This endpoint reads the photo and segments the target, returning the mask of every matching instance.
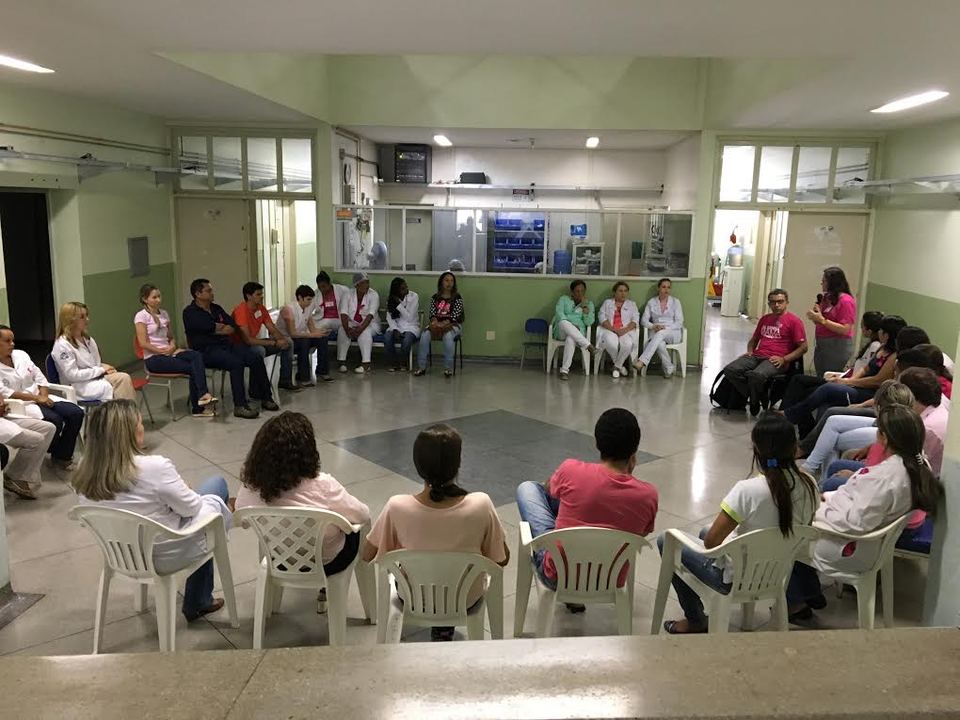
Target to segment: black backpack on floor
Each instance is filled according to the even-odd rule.
[[[716,377],[713,383],[709,396],[709,398],[714,407],[729,410],[742,410],[747,406],[748,398],[739,392],[736,388],[725,376],[722,370]]]

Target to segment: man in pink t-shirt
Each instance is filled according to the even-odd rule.
[[[771,311],[761,318],[747,345],[747,352],[730,363],[723,370],[724,375],[742,395],[749,398],[751,414],[758,415],[762,404],[767,404],[769,381],[777,375],[786,373],[793,362],[806,353],[808,348],[804,325],[801,319],[788,311],[788,292],[777,287],[768,293],[768,305]]]
[[[601,460],[598,464],[572,459],[565,460],[557,469],[546,484],[530,481],[522,482],[517,489],[517,502],[521,519],[529,524],[534,537],[556,529],[587,526],[615,529],[645,536],[653,531],[658,504],[658,491],[654,486],[633,476],[641,433],[635,414],[623,408],[610,408],[602,414],[595,425],[594,436]],[[550,587],[556,587],[557,573],[553,558],[544,551],[539,551],[534,559],[535,567],[542,581]],[[618,578],[621,586],[625,581],[627,566]],[[571,611],[581,611],[583,606],[570,606]]]

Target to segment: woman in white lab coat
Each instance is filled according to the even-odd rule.
[[[183,531],[212,514],[223,515],[226,531],[232,526],[232,514],[228,506],[228,487],[223,477],[214,477],[202,482],[195,491],[188,486],[169,459],[162,456],[143,454],[144,428],[136,405],[133,401],[117,400],[96,407],[89,413],[85,453],[71,483],[83,503],[129,511],[153,520],[171,529]],[[223,599],[213,599],[214,567],[211,558],[187,578],[184,590],[182,611],[188,622],[218,610],[223,606]],[[182,540],[163,541],[155,544],[153,558],[156,568],[163,573],[176,572],[207,552],[205,537],[201,536]]]
[[[649,338],[634,366],[638,373],[647,366],[655,353],[659,356],[665,377],[672,377],[675,368],[666,345],[680,342],[682,338],[682,330],[684,323],[683,313],[680,301],[671,295],[672,282],[668,277],[658,281],[658,295],[647,302],[642,313],[640,323],[649,333]]]
[[[826,492],[814,519],[816,525],[847,534],[858,535],[867,534],[885,526],[912,510],[921,510],[933,515],[944,488],[933,473],[923,452],[925,429],[920,416],[911,408],[901,405],[891,405],[882,410],[877,419],[877,440],[889,455],[882,463],[856,471],[843,486],[832,492]],[[828,572],[862,572],[876,561],[880,543],[849,542],[821,538],[813,547],[813,566],[796,562],[786,594],[792,619],[810,619],[813,609],[823,608],[826,601],[822,594],[816,569]]]
[[[355,368],[355,373],[362,374],[371,370],[371,363],[373,336],[380,332],[380,325],[378,316],[379,308],[379,294],[371,288],[367,274],[359,272],[353,275],[353,290],[346,293],[339,302],[341,325],[337,339],[337,353],[340,373],[347,373],[346,358],[351,342],[356,340],[360,349],[362,364]]]
[[[37,499],[36,491],[42,482],[41,467],[48,448],[56,433],[56,426],[43,420],[26,417],[10,406],[0,396],[0,444],[18,449],[15,458],[3,470],[3,487],[21,497],[28,499]]]
[[[628,298],[629,287],[626,282],[618,281],[613,284],[613,297],[608,299],[602,304],[598,314],[597,347],[606,351],[613,360],[614,368],[611,376],[617,378],[628,375],[625,364],[632,354],[637,345],[638,330],[640,318],[640,313],[636,304]]]
[[[89,313],[87,305],[76,301],[64,303],[59,312],[58,336],[53,346],[51,354],[59,376],[59,383],[74,386],[78,399],[106,401],[114,398],[134,400],[135,393],[130,376],[126,373],[117,371],[115,367],[102,362],[96,341],[88,335]]]
[[[419,319],[419,298],[417,293],[410,291],[404,279],[396,276],[391,283],[387,304],[387,330],[385,336],[385,348],[389,365],[388,373],[406,370],[411,351],[420,334]],[[400,343],[400,353],[397,355],[396,342]]]
[[[72,471],[74,467],[72,460],[76,444],[84,418],[84,411],[75,404],[55,395],[50,395],[48,381],[26,352],[15,349],[15,338],[12,329],[5,325],[0,325],[0,395],[5,400],[17,400],[22,402],[22,411],[18,415],[52,423],[57,429],[48,450],[54,465],[65,471]]]
[[[321,270],[316,277],[317,293],[312,306],[314,324],[318,330],[326,330],[332,333],[337,333],[342,326],[339,309],[350,289],[343,285],[333,283],[329,275],[326,271]]]

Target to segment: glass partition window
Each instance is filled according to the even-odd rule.
[[[283,188],[284,192],[312,192],[312,174],[311,143],[310,139],[283,138],[281,142],[282,148]]]
[[[784,202],[789,201],[794,147],[764,146],[761,150],[761,154],[757,195],[757,202]]]
[[[688,275],[692,222],[690,214],[650,212],[455,208],[339,206],[335,207],[335,233],[337,268],[343,270],[367,269],[412,272],[437,272],[442,271],[546,275],[658,277],[666,273],[680,278]]]
[[[800,147],[798,161],[794,201],[800,203],[827,203],[827,192],[829,187],[832,147]]]
[[[214,180],[214,189],[220,191],[243,191],[242,172],[242,162],[241,141],[240,137],[212,137],[212,143],[213,157],[212,161]]]
[[[839,203],[865,205],[867,198],[859,184],[871,178],[871,149],[870,145],[854,146],[842,146],[839,142],[831,145],[748,145],[738,144],[722,145],[720,156],[720,181],[716,200],[721,203],[749,204],[826,204]]]
[[[247,138],[247,170],[249,187],[250,191],[277,191],[279,186],[278,181],[277,142],[275,138]]]
[[[858,181],[867,181],[870,177],[870,148],[846,147],[838,148],[834,189],[834,198],[836,202],[847,204],[861,204],[865,202],[865,195],[862,188],[851,185]]]
[[[727,202],[751,202],[752,194],[756,148],[752,146],[744,146],[728,145],[723,148],[721,163],[720,201]]]
[[[197,190],[205,190],[209,189],[208,178],[209,164],[207,146],[207,138],[203,136],[180,136],[179,141],[179,155],[180,185],[182,189]]]

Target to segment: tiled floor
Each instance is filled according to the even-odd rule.
[[[715,309],[709,311],[704,371],[665,381],[655,369],[644,379],[587,378],[574,372],[566,384],[543,373],[541,366],[467,364],[462,373],[446,381],[438,371],[421,378],[377,372],[371,376],[339,375],[337,381],[282,399],[285,408],[305,412],[315,425],[322,464],[377,514],[391,495],[420,489],[412,468],[411,443],[417,427],[443,420],[463,429],[465,440],[464,486],[490,492],[506,528],[512,551],[516,547],[518,516],[509,486],[529,475],[541,477],[564,455],[591,457],[591,432],[597,415],[610,406],[624,406],[638,414],[643,433],[641,450],[649,455],[634,474],[657,485],[661,502],[656,531],[674,527],[695,531],[712,520],[728,487],[750,473],[749,422],[743,414],[712,411],[705,395],[718,369],[744,346],[752,325],[738,318],[720,319]],[[100,555],[89,534],[65,517],[74,497],[62,479],[49,470],[38,501],[29,502],[5,495],[13,584],[17,591],[43,593],[46,597],[0,631],[0,653],[73,654],[90,652]],[[261,422],[226,418],[207,422],[185,418],[166,425],[158,392],[153,403],[159,426],[148,433],[152,452],[168,456],[190,484],[214,474],[224,475],[235,494],[243,458]],[[257,548],[253,533],[236,528],[231,533],[230,551],[241,619],[238,631],[230,628],[224,611],[187,628],[181,618],[177,636],[178,649],[250,647]],[[155,651],[157,646],[153,601],[144,615],[133,611],[133,586],[119,578],[112,587],[104,644],[107,652]],[[315,613],[315,598],[307,591],[287,591],[281,612],[267,622],[267,647],[319,644],[327,642],[326,618]],[[918,623],[926,568],[914,562],[897,561],[895,605],[898,625]],[[648,633],[660,561],[655,551],[643,553],[638,566],[634,632]],[[567,635],[613,635],[616,623],[612,608],[591,607],[584,615],[557,614],[556,633]],[[856,599],[850,592],[818,614],[817,627],[855,627]],[[361,620],[359,598],[354,587],[350,595],[348,643],[375,643],[375,628]],[[505,572],[505,628],[513,628],[516,552]],[[526,626],[528,635],[535,625],[536,603],[531,597]],[[424,631],[404,634],[407,640],[424,640]],[[668,618],[680,610],[671,599]],[[765,621],[769,613],[758,610],[758,620]]]

